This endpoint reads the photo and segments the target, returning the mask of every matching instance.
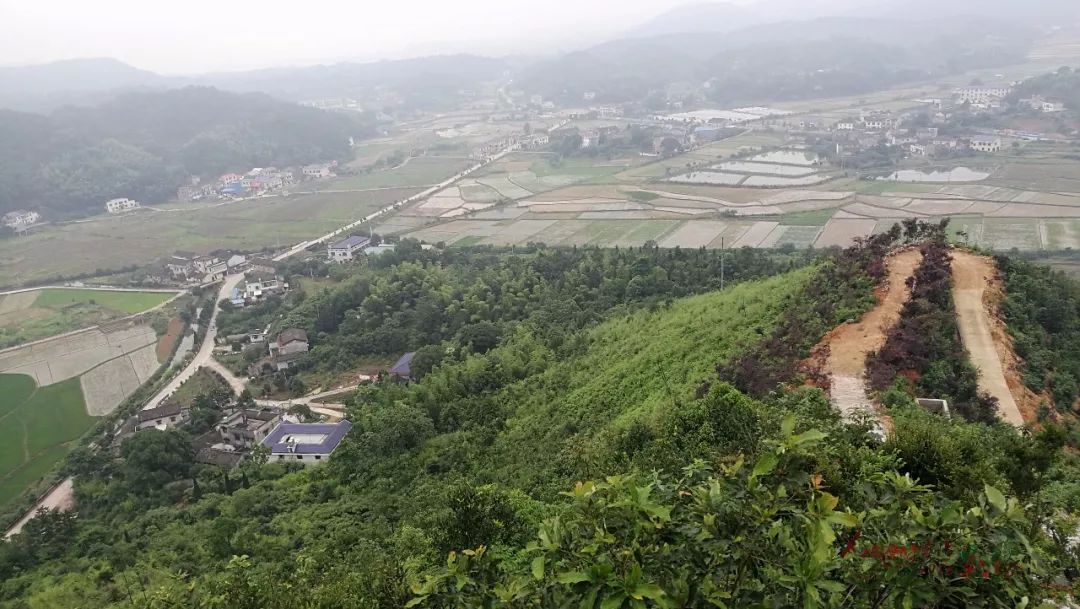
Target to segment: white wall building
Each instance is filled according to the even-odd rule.
[[[140,204],[132,199],[126,198],[116,198],[105,203],[105,208],[108,213],[115,214],[121,213],[139,208]]]

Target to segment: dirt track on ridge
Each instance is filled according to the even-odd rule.
[[[960,251],[953,251],[952,271],[954,284],[954,299],[961,339],[973,364],[979,371],[978,385],[980,390],[998,399],[1000,418],[1013,425],[1021,427],[1024,423],[1024,418],[1010,389],[995,340],[994,323],[988,311],[985,299],[986,291],[995,279],[996,271],[992,259]]]
[[[877,304],[855,323],[842,324],[825,337],[823,344],[829,346],[829,355],[824,370],[830,377],[830,397],[836,407],[847,417],[873,409],[872,402],[865,392],[865,364],[867,356],[884,345],[888,330],[898,321],[902,307],[909,297],[906,281],[913,273],[922,259],[922,253],[911,248],[891,256],[888,262],[888,282],[886,288],[879,290]]]

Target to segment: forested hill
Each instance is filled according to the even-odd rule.
[[[893,428],[884,442],[866,425],[843,423],[802,363],[825,333],[871,307],[889,246],[903,236],[897,229],[849,250],[816,258],[807,253],[742,251],[725,261],[731,282],[718,291],[719,252],[636,250],[425,251],[411,243],[371,264],[341,270],[337,287],[306,295],[299,291],[261,313],[306,327],[314,345],[313,367],[351,366],[378,352],[377,335],[409,348],[432,346],[416,383],[380,380],[348,398],[352,432],[326,465],[307,469],[252,459],[231,472],[195,464],[188,439],[204,416],[183,430],[141,432],[114,451],[107,435],[95,436],[67,460],[64,474],[75,474],[78,514],[38,517],[0,551],[0,607],[169,607],[267,609],[446,607],[889,607],[1037,606],[1042,599],[1065,594],[1075,561],[1065,549],[1080,496],[1080,458],[1060,447],[1077,442],[1049,420],[1025,435],[1005,425],[945,418],[918,408],[900,377],[887,396]],[[1038,311],[1066,281],[1032,274],[1030,298],[1011,298],[1010,315]],[[212,393],[197,399],[199,409],[221,409],[224,397]],[[1024,333],[1036,337],[1045,316],[1025,315]],[[942,247],[940,227],[906,240],[933,239],[923,248]],[[1070,347],[1048,342],[1044,358],[1062,358]],[[288,273],[314,274],[298,263]]]
[[[44,209],[51,218],[99,213],[106,199],[125,196],[144,202],[158,202],[175,195],[175,190],[191,176],[212,177],[228,171],[245,171],[253,167],[288,166],[347,157],[349,137],[370,135],[370,126],[349,117],[281,102],[261,94],[232,94],[209,88],[192,87],[162,92],[126,94],[95,107],[65,107],[47,116],[0,110],[0,213],[16,209]]]
[[[794,21],[759,25],[724,34],[706,33],[677,34],[610,42],[528,66],[517,80],[518,86],[554,99],[576,103],[586,91],[596,93],[596,99],[614,102],[644,99],[652,91],[663,90],[674,83],[688,83],[695,88],[708,81],[706,93],[710,102],[725,104],[756,104],[779,100],[808,99],[857,94],[903,83],[918,81],[974,69],[1006,65],[1023,60],[1035,31],[1021,25],[983,18],[915,19],[911,20],[834,17],[807,21]]]

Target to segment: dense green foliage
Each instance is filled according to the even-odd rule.
[[[423,378],[410,384],[387,380],[363,387],[348,401],[353,430],[326,465],[304,471],[257,457],[230,472],[194,464],[184,431],[144,432],[115,451],[107,435],[69,457],[65,472],[76,475],[78,519],[49,515],[0,548],[0,607],[70,606],[307,609],[318,607],[400,608],[408,603],[439,607],[551,606],[566,603],[587,607],[705,606],[707,597],[735,606],[1012,607],[1051,595],[1049,585],[1073,563],[1063,548],[1071,528],[1059,516],[1080,494],[1066,484],[1074,471],[1056,430],[1027,437],[1008,427],[950,421],[903,403],[893,406],[894,433],[883,443],[865,426],[844,424],[821,391],[778,386],[758,400],[739,391],[715,371],[771,339],[815,283],[830,282],[854,304],[870,298],[879,264],[845,263],[875,250],[866,246],[771,277],[794,261],[750,252],[735,270],[768,278],[680,298],[709,288],[712,253],[627,251],[409,252],[357,268],[336,290],[297,296],[286,322],[308,328],[340,318],[316,337],[316,350],[367,330],[345,328],[372,296],[388,297],[395,282],[405,297],[375,309],[386,323],[438,346]],[[394,317],[424,296],[482,313],[459,327],[437,315],[436,334],[424,335],[414,316]],[[626,294],[635,277],[653,277],[663,270],[669,281],[639,299]],[[325,318],[322,310],[367,282],[368,295]],[[572,299],[573,314],[539,313],[556,296]],[[522,292],[542,304],[498,309]],[[195,398],[201,409],[221,408],[214,391]],[[588,287],[586,268],[613,280]],[[792,368],[774,379],[787,384],[798,372]],[[347,360],[365,351],[340,351]]]
[[[1062,67],[1055,72],[1031,78],[1020,83],[1014,90],[1009,99],[1015,103],[1022,99],[1040,96],[1050,101],[1063,102],[1069,110],[1080,111],[1080,71],[1067,67]]]
[[[1051,395],[1056,406],[1062,413],[1071,411],[1080,391],[1077,384],[1080,379],[1080,284],[1063,273],[1044,266],[999,256],[996,261],[1004,277],[1006,295],[1002,304],[1002,311],[1013,339],[1015,351],[1022,360],[1023,381],[1034,391]]]
[[[485,352],[522,322],[534,328],[543,343],[557,347],[575,332],[609,315],[644,305],[658,306],[679,297],[718,289],[722,256],[728,285],[771,275],[810,262],[812,253],[762,254],[749,249],[731,251],[638,249],[621,250],[520,248],[515,256],[493,249],[464,250],[458,249],[422,250],[416,242],[407,241],[346,276],[338,287],[312,295],[286,313],[274,328],[301,327],[313,338],[313,350],[307,365],[318,369],[343,370],[365,356],[392,356],[449,341],[448,351]],[[251,330],[274,318],[275,308],[265,307],[226,318],[227,327],[234,331],[245,319]],[[303,268],[293,267],[287,272],[303,274]]]
[[[281,102],[259,94],[238,95],[207,88],[188,88],[156,93],[127,94],[94,107],[64,107],[47,117],[0,110],[0,213],[15,209],[36,208],[47,210],[52,217],[100,212],[106,200],[123,196],[146,202],[158,202],[174,196],[177,187],[185,183],[190,175],[209,179],[228,171],[247,171],[253,167],[286,166],[343,158],[349,153],[348,137],[370,134],[370,127],[343,116]]]

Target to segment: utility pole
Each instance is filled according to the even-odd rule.
[[[724,289],[725,277],[725,247],[724,238],[721,236],[721,283],[720,287],[721,291]]]

